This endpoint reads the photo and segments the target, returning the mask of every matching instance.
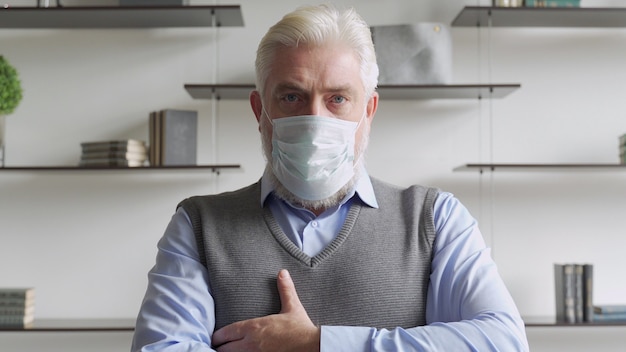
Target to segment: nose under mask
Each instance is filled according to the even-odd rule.
[[[339,119],[314,115],[304,115],[272,119],[265,113],[273,127],[272,142],[272,168],[275,175],[278,179],[288,190],[301,199],[312,201],[325,199],[333,195],[354,177],[355,153],[355,136],[358,129],[365,116],[358,122],[347,121]]]

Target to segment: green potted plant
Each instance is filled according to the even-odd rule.
[[[19,104],[22,98],[22,90],[20,81],[16,70],[4,57],[0,55],[0,115],[7,115],[13,112],[14,110]]]
[[[5,157],[5,150],[4,146],[5,140],[5,122],[6,116],[12,113],[19,104],[22,98],[22,90],[20,81],[16,70],[4,57],[0,55],[0,159],[0,165],[4,167]]]

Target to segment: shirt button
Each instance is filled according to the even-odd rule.
[[[318,227],[318,222],[316,221],[312,221],[311,224],[312,227]]]

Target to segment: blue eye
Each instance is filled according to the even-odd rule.
[[[298,98],[297,95],[293,94],[288,94],[283,98],[288,102],[293,102],[297,101]]]
[[[345,97],[341,96],[334,96],[333,98],[333,102],[336,103],[341,103],[345,102]]]

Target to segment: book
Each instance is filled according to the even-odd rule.
[[[583,320],[585,322],[593,322],[594,320],[593,290],[593,264],[583,264],[583,280],[584,284],[583,291],[583,307],[584,305]]]
[[[189,0],[120,0],[119,3],[120,6],[184,6],[189,4]]]
[[[147,154],[147,148],[145,142],[137,140],[131,139],[125,140],[96,141],[92,142],[84,142],[80,144],[83,153],[94,152],[131,152],[138,153]]]
[[[583,296],[584,288],[583,265],[579,264],[573,264],[574,270],[574,291],[575,322],[579,323],[584,321],[584,300]]]
[[[197,112],[193,111],[175,110],[170,109],[161,111],[161,165],[196,165],[197,140]]]
[[[614,304],[610,305],[594,305],[593,308],[593,312],[596,314],[606,314],[604,315],[613,314],[626,314],[626,304],[620,305],[622,304]]]
[[[35,294],[34,288],[0,288],[0,301],[10,299],[14,299],[25,300],[34,298]]]
[[[155,112],[151,112],[149,116],[150,143],[150,162],[152,166],[195,165],[197,161],[197,111],[185,110],[166,109]]]
[[[83,167],[92,166],[90,167],[99,166],[105,167],[120,166],[134,167],[143,166],[148,157],[148,151],[144,141],[130,139],[126,140],[113,140],[107,141],[85,142],[81,143],[82,154],[79,162],[79,166]]]
[[[556,316],[558,322],[575,323],[590,322],[594,321],[593,291],[593,265],[586,263],[567,263],[565,264],[554,264],[555,290]]]
[[[526,0],[525,5],[527,7],[580,7],[580,0]]]
[[[135,160],[139,160],[143,161],[147,159],[147,154],[139,152],[117,151],[96,151],[94,152],[87,152],[82,154],[81,157],[82,160],[98,159],[118,159]]]
[[[0,306],[0,316],[25,315],[30,315],[34,314],[35,307],[33,303],[28,305],[16,306]]]
[[[575,281],[574,264],[554,264],[555,291],[556,313],[556,318],[558,322],[576,323],[575,306]]]
[[[152,111],[149,115],[149,162],[151,166],[161,166],[161,111]]]
[[[603,314],[594,314],[594,318],[593,316],[594,321],[599,322],[622,322],[622,321],[626,322],[626,312],[622,312],[624,313]]]
[[[24,328],[33,324],[34,318],[34,307],[35,292],[34,288],[0,288],[0,327],[5,328]]]
[[[140,167],[144,165],[144,160],[133,160],[118,158],[104,158],[100,159],[81,159],[79,163],[79,167],[97,167],[101,166],[114,167],[112,166],[119,167]]]
[[[11,308],[24,309],[29,306],[34,304],[34,298],[32,299],[22,299],[16,298],[14,299],[8,299],[0,300],[0,309]]]
[[[32,326],[34,322],[34,317],[33,313],[28,315],[0,315],[0,327],[5,328],[24,328]]]

